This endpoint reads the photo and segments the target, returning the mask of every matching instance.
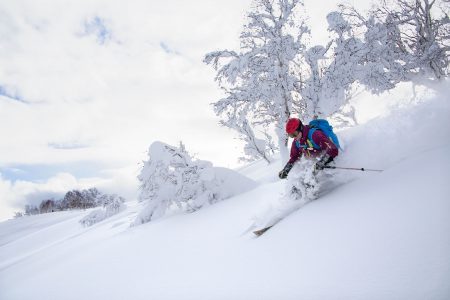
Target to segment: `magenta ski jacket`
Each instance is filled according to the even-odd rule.
[[[315,130],[313,133],[312,138],[315,144],[316,144],[321,148],[317,149],[314,149],[311,143],[308,143],[307,139],[310,128],[308,125],[304,125],[302,133],[300,140],[294,139],[291,146],[290,157],[289,163],[293,163],[299,159],[303,154],[307,157],[317,157],[325,153],[334,159],[338,154],[338,149],[330,139],[320,130]]]

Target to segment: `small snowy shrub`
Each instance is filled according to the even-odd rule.
[[[178,211],[187,212],[193,212],[205,206],[213,204],[233,195],[255,186],[253,181],[233,171],[221,168],[214,168],[210,162],[192,158],[181,143],[179,147],[175,147],[159,142],[154,142],[149,149],[149,160],[145,162],[142,170],[138,178],[141,184],[139,200],[147,204],[138,216],[133,225],[137,225],[151,221],[170,213]]]
[[[102,204],[103,208],[95,210],[79,221],[85,226],[90,226],[114,215],[122,211],[126,208],[125,201],[125,199],[121,197],[114,194],[110,195],[104,194],[97,200]]]

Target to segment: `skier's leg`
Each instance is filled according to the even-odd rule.
[[[317,198],[320,187],[320,182],[318,179],[317,173],[314,167],[314,161],[312,160],[302,158],[298,163],[293,169],[288,179],[287,189],[285,197],[299,202],[306,203]]]

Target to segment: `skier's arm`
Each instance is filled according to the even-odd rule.
[[[299,149],[295,146],[295,142],[294,140],[291,146],[290,157],[290,159],[289,160],[283,169],[279,173],[279,178],[282,179],[286,178],[288,175],[294,164],[300,157],[301,153]]]
[[[300,150],[296,147],[295,142],[296,141],[293,141],[291,147],[290,154],[290,158],[288,162],[288,163],[293,164],[299,159],[301,154]]]

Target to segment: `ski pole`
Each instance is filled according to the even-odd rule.
[[[345,167],[329,166],[324,166],[324,168],[333,169],[340,169],[349,170],[366,171],[379,172],[383,172],[383,170],[372,169],[360,168],[351,168]]]

